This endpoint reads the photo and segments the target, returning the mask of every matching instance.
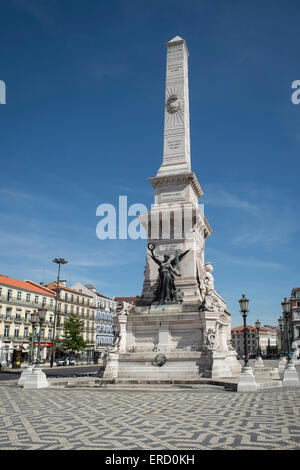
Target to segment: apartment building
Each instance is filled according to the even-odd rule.
[[[113,329],[114,323],[114,319],[116,315],[117,306],[117,302],[109,298],[98,292],[93,284],[88,284],[84,285],[78,282],[79,283],[74,284],[71,288],[81,293],[86,293],[92,297],[92,304],[96,311],[95,325],[96,331],[96,340],[95,350],[99,352],[103,352],[106,347],[113,344],[114,338]]]
[[[58,283],[55,281],[47,285],[47,288],[52,290],[54,294],[58,293],[57,306],[56,337],[58,340],[62,337],[64,329],[64,324],[67,317],[71,314],[76,314],[82,321],[84,326],[83,339],[89,342],[89,347],[87,351],[87,359],[92,359],[93,354],[96,344],[96,308],[93,302],[93,297],[87,293],[78,291],[72,288],[67,287],[65,280]],[[58,356],[60,352],[59,340],[56,349]]]
[[[40,307],[45,307],[47,310],[47,315],[41,331],[41,339],[42,357],[46,359],[50,354],[52,342],[54,315],[54,301],[55,295],[53,291],[48,288],[35,283],[31,281],[22,281],[0,274],[0,362],[17,367],[21,366],[21,362],[27,362],[29,354],[30,346],[28,336],[32,333],[31,314]]]
[[[275,352],[278,351],[278,342],[277,331],[275,327],[270,326],[266,326],[259,329],[259,341],[261,353],[264,355],[271,351]],[[244,352],[244,327],[242,326],[231,329],[231,335],[232,345],[239,355],[243,356]],[[250,355],[256,354],[258,349],[258,331],[254,326],[247,325],[248,331],[247,339],[248,351]]]

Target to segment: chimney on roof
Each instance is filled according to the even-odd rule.
[[[40,285],[45,287],[46,285],[46,283],[44,282],[40,282]]]
[[[65,280],[59,280],[59,284],[64,285],[62,286],[67,287],[67,281]]]
[[[95,293],[96,291],[96,287],[91,284],[87,284],[84,286],[90,290]]]

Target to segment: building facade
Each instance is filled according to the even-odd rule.
[[[53,291],[31,281],[21,281],[4,275],[0,275],[0,362],[3,364],[16,367],[20,367],[22,362],[27,362],[29,357],[30,347],[30,343],[29,338],[32,333],[31,314],[40,307],[45,307],[47,310],[47,315],[41,330],[41,344],[42,358],[46,359],[49,357],[52,340],[54,316],[54,301],[55,295]]]
[[[59,355],[60,349],[59,339],[62,338],[64,330],[64,324],[67,318],[71,314],[76,314],[83,323],[84,328],[83,333],[83,339],[89,343],[89,346],[85,353],[87,362],[88,361],[92,360],[93,354],[96,344],[96,309],[93,303],[93,297],[85,292],[80,292],[66,286],[65,282],[60,281],[57,288],[57,282],[55,281],[47,285],[47,288],[52,290],[56,296],[56,289],[58,292],[56,330],[56,336],[58,343],[56,347],[57,355]]]
[[[261,354],[265,355],[278,352],[278,343],[277,328],[270,326],[266,326],[259,329],[259,343]],[[243,334],[244,327],[242,326],[231,329],[231,337],[232,345],[239,355],[242,356],[244,355],[244,332]],[[253,355],[257,354],[258,348],[258,332],[256,328],[247,324],[248,331],[247,339],[248,351],[249,355]]]
[[[290,297],[291,307],[290,321],[291,335],[291,345],[292,349],[297,351],[297,357],[300,358],[300,287],[293,289],[291,293],[291,299]]]
[[[95,350],[100,353],[104,351],[106,347],[107,347],[113,344],[114,338],[113,329],[115,316],[116,316],[117,305],[116,301],[109,298],[98,292],[94,286],[90,284],[84,285],[80,283],[76,283],[71,288],[79,292],[84,292],[92,297],[92,304],[96,310],[96,316],[95,327],[96,331],[95,346]]]

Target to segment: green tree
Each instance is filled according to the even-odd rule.
[[[88,347],[89,343],[83,339],[84,324],[75,314],[71,314],[66,320],[64,324],[64,332],[61,341],[61,346],[63,350],[67,353],[71,353],[72,352],[77,353],[83,350]]]

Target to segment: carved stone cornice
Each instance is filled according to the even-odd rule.
[[[157,186],[165,186],[165,185],[169,186],[181,184],[191,184],[192,187],[197,197],[200,198],[203,194],[203,192],[199,182],[194,172],[189,172],[185,173],[173,174],[152,177],[148,179],[155,190]]]

